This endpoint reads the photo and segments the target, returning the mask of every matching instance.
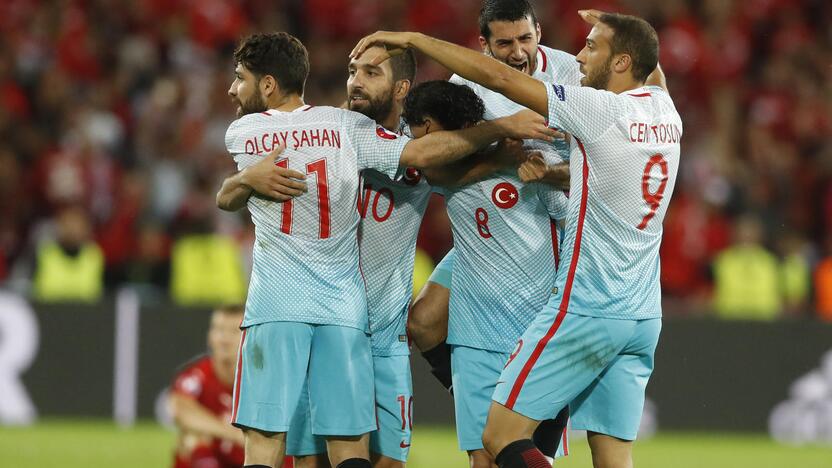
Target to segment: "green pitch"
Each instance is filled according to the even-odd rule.
[[[110,467],[127,468],[162,468],[170,466],[174,434],[152,423],[144,423],[130,429],[121,429],[106,421],[89,422],[50,420],[28,428],[0,428],[0,466],[19,468],[59,467],[64,468]],[[793,447],[776,444],[763,435],[664,433],[652,439],[636,443],[634,465],[638,468],[780,468],[785,466],[799,468],[832,468],[832,447]],[[467,458],[456,449],[456,440],[452,428],[416,427],[409,466],[415,468],[466,468]],[[591,467],[588,448],[584,440],[572,440],[569,458],[555,464],[558,468]]]

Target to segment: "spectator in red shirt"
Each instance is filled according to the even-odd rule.
[[[230,424],[234,376],[241,333],[239,327],[243,317],[243,307],[238,305],[218,307],[212,314],[208,337],[209,354],[191,361],[175,377],[169,401],[175,423],[179,431],[173,468],[240,468],[244,461],[244,440],[242,432]],[[283,466],[292,467],[291,459],[287,459]]]

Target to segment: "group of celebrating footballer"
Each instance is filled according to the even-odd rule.
[[[468,451],[471,467],[545,467],[566,450],[565,425],[586,430],[595,467],[632,467],[632,442],[636,437],[661,325],[658,251],[662,224],[678,171],[681,124],[658,65],[658,40],[653,27],[638,17],[587,10],[578,12],[592,28],[578,56],[539,45],[541,31],[532,7],[526,0],[485,0],[479,17],[483,54],[417,33],[378,32],[362,39],[349,56],[346,109],[305,105],[302,92],[310,67],[305,47],[287,33],[254,34],[243,41],[235,53],[236,77],[228,93],[238,107],[238,119],[227,129],[226,144],[240,171],[225,180],[216,200],[224,210],[250,209],[256,230],[253,267],[235,376],[232,421],[245,434],[245,467],[281,467],[284,455],[293,455],[297,466],[380,467],[405,466],[410,445],[413,405],[408,346],[411,338],[432,367],[433,374],[453,393],[460,450]],[[416,236],[430,194],[444,194],[455,243],[415,301],[411,301]],[[416,49],[457,74],[449,81],[431,81],[415,85]],[[658,138],[659,129],[674,128],[673,138]],[[634,130],[657,138],[633,138]]]

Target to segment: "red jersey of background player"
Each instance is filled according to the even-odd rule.
[[[232,387],[220,381],[216,374],[210,356],[205,356],[190,363],[186,368],[176,375],[171,391],[183,396],[194,399],[202,406],[223,420],[230,421],[232,401]],[[242,467],[244,460],[244,447],[231,441],[217,438],[197,442],[190,452],[190,455],[178,451],[175,458],[174,468],[235,468]],[[288,456],[283,466],[292,468],[292,458]]]

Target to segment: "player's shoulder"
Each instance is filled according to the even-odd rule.
[[[473,90],[477,95],[481,95],[486,88],[481,87],[478,83],[468,80],[454,73],[448,80],[450,82],[457,85],[461,85],[466,86]]]
[[[211,364],[211,359],[209,355],[205,354],[201,354],[192,358],[178,367],[174,373],[178,376],[194,373],[198,373],[207,375],[213,372],[213,367]]]
[[[547,65],[550,64],[560,65],[564,63],[577,63],[573,54],[557,49],[552,48],[544,45],[538,45],[538,49],[548,61]]]

